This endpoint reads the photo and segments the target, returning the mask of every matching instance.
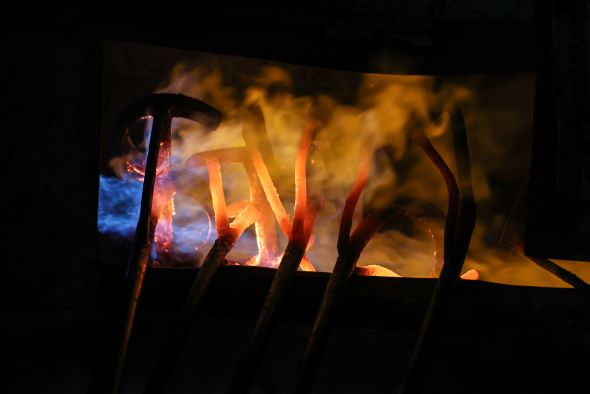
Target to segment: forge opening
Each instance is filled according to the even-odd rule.
[[[442,263],[444,226],[448,198],[444,182],[429,158],[411,141],[410,130],[419,127],[455,173],[450,114],[457,102],[462,110],[469,139],[475,198],[478,205],[477,220],[464,270],[470,279],[479,278],[483,280],[511,284],[547,286],[565,286],[560,281],[533,264],[522,252],[533,116],[534,76],[530,74],[451,76],[427,76],[360,73],[121,43],[105,44],[104,126],[101,165],[98,226],[102,236],[104,260],[120,264],[126,262],[138,217],[146,153],[151,129],[151,117],[139,120],[123,136],[112,131],[113,120],[132,100],[149,93],[178,93],[200,99],[221,111],[225,117],[218,130],[210,132],[200,124],[183,119],[173,118],[171,143],[161,147],[155,198],[159,215],[151,261],[153,267],[198,267],[226,224],[239,228],[240,237],[226,258],[233,264],[277,267],[296,219],[296,165],[306,131],[314,124],[305,158],[306,198],[319,204],[302,269],[330,272],[338,255],[338,235],[345,203],[358,175],[359,162],[368,157],[367,180],[353,215],[353,228],[370,214],[393,206],[402,213],[379,228],[359,257],[359,274],[420,277],[436,276]],[[590,271],[580,264],[564,263],[579,275],[590,277]]]

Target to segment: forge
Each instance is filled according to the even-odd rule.
[[[580,294],[588,293],[589,266],[579,261],[555,261],[524,255],[535,101],[535,77],[529,73],[458,75],[416,75],[357,72],[133,44],[107,43],[105,47],[106,81],[98,221],[104,260],[115,266],[126,266],[132,289],[119,365],[121,373],[145,277],[153,276],[151,284],[168,275],[195,277],[183,298],[178,292],[174,302],[183,306],[167,331],[147,376],[146,393],[162,392],[191,331],[208,306],[216,285],[224,289],[216,298],[231,298],[232,291],[247,295],[235,297],[234,306],[257,321],[229,385],[229,392],[247,392],[252,385],[281,312],[291,304],[290,313],[313,326],[298,369],[294,392],[310,391],[335,319],[348,315],[348,324],[366,326],[366,319],[349,303],[360,302],[368,312],[368,326],[405,325],[404,318],[394,324],[382,310],[372,307],[387,286],[405,288],[400,299],[388,299],[427,314],[404,389],[412,392],[422,385],[449,306],[457,301],[453,289],[456,277],[475,283],[455,285],[468,293],[486,292],[487,286],[499,286],[508,294],[516,290],[501,285],[511,285],[527,289],[575,286]],[[203,112],[200,120],[183,112],[162,122],[160,105],[171,109],[179,99],[196,99],[193,106]],[[118,83],[138,73],[132,64],[151,64],[134,83],[143,85],[144,97],[121,90]],[[255,290],[249,281],[263,282],[270,275],[272,283],[264,283],[262,306],[249,308],[247,300]],[[322,282],[326,293],[311,297],[302,289],[293,294],[290,287]],[[431,286],[428,278],[439,278],[431,300],[419,305],[407,306]],[[365,287],[369,295],[356,300],[349,293],[352,286]],[[146,178],[150,183],[151,206],[146,206]],[[244,282],[224,283],[226,277],[242,277]],[[377,282],[359,280],[359,276],[382,277]],[[149,175],[149,154],[156,154],[151,171]],[[153,142],[154,130],[159,130],[159,143]],[[584,320],[576,306],[570,312]]]
[[[16,37],[6,46],[8,117],[6,172],[10,185],[5,212],[9,251],[0,318],[8,367],[0,383],[1,392],[117,394],[200,393],[414,393],[583,392],[588,386],[585,360],[590,351],[590,197],[588,84],[590,23],[587,1],[290,1],[221,0],[188,5],[125,6],[109,11],[91,3],[29,7],[14,16]]]
[[[170,141],[162,143],[157,172],[165,202],[154,192],[160,212],[149,266],[157,267],[199,267],[218,235],[218,226],[226,226],[247,207],[264,205],[251,212],[236,246],[229,251],[227,261],[235,264],[276,268],[288,241],[294,215],[297,153],[305,132],[314,134],[306,153],[305,174],[306,197],[320,204],[303,270],[330,272],[337,257],[337,242],[344,205],[363,164],[367,169],[360,199],[353,213],[355,227],[366,214],[396,207],[403,214],[378,231],[360,257],[359,266],[379,264],[384,275],[419,277],[438,276],[444,253],[443,237],[448,195],[444,180],[434,163],[411,138],[412,129],[420,130],[432,141],[442,160],[455,172],[451,129],[460,121],[451,119],[451,112],[460,106],[469,140],[475,197],[480,209],[464,271],[475,270],[486,281],[519,285],[560,286],[560,280],[536,268],[522,252],[530,169],[535,80],[533,74],[439,76],[362,73],[122,43],[108,43],[105,50],[106,81],[98,224],[105,247],[101,248],[105,260],[115,264],[126,261],[138,218],[152,117],[142,117],[125,128],[119,126],[118,116],[143,93],[180,94],[201,99],[220,111],[224,118],[215,132],[194,121],[173,118]],[[154,64],[136,83],[144,87],[129,91],[121,82],[138,73],[131,64]],[[583,270],[585,265],[565,262],[567,269]]]

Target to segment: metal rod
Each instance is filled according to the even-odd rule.
[[[128,266],[127,275],[130,284],[127,304],[121,336],[113,372],[107,383],[112,394],[116,394],[120,392],[128,347],[146,270],[148,264],[157,223],[160,212],[154,212],[153,207],[154,191],[161,143],[170,144],[171,138],[171,117],[182,117],[201,123],[210,130],[216,129],[223,118],[220,112],[199,100],[179,94],[152,94],[143,97],[131,104],[118,118],[115,128],[121,130],[124,135],[131,123],[146,116],[152,116],[153,120],[150,140],[147,155],[141,202],[140,213]]]
[[[454,287],[459,277],[468,249],[476,218],[476,210],[471,181],[471,168],[465,126],[462,113],[457,103],[451,115],[451,126],[457,171],[459,183],[458,188],[460,194],[456,195],[454,190],[448,187],[449,195],[449,210],[445,227],[445,237],[444,264],[429,304],[410,363],[406,376],[398,390],[399,394],[420,393],[428,368],[442,329]],[[451,210],[451,204],[453,200],[457,201],[458,196],[458,208],[453,218]],[[455,228],[454,232],[447,233],[448,228]],[[447,179],[448,175],[442,174]]]
[[[289,241],[280,263],[249,341],[228,389],[228,393],[245,393],[251,385],[265,348],[276,317],[276,312],[281,303],[297,269],[304,259],[306,250],[313,228],[320,203],[313,197],[308,202],[306,169],[309,151],[313,138],[317,130],[317,124],[310,120],[304,129],[295,163],[295,201],[293,222],[291,226],[288,218],[283,208],[284,221],[283,226],[288,228],[285,232],[289,237]],[[272,182],[261,180],[267,197],[275,195],[277,206],[283,207],[276,192],[272,193]],[[245,135],[247,146],[254,152],[252,144]],[[263,172],[261,168],[257,170],[259,178]],[[260,167],[265,167],[261,158],[259,162]]]
[[[227,234],[217,239],[205,259],[202,266],[194,280],[179,317],[176,323],[170,331],[157,357],[143,392],[145,394],[154,394],[162,392],[173,369],[176,360],[186,339],[204,298],[216,273],[225,260],[226,256],[235,244],[238,238],[238,233],[230,228]]]
[[[365,247],[373,235],[388,222],[402,214],[402,210],[394,206],[382,211],[372,213],[364,218],[351,235],[346,234],[346,228],[350,229],[344,214],[340,234],[342,238],[347,238],[346,242],[340,240],[339,254],[336,263],[325,290],[322,301],[314,322],[311,334],[308,340],[305,351],[298,369],[295,383],[292,392],[298,394],[310,392],[331,329],[332,315],[339,309],[348,284],[353,274],[358,260]],[[358,194],[355,200],[353,206],[358,200]]]
[[[131,255],[129,261],[127,275],[130,279],[131,285],[127,306],[126,316],[120,343],[111,390],[111,394],[119,394],[121,386],[126,357],[138,303],[152,247],[154,232],[154,228],[157,223],[157,218],[152,218],[152,205],[160,147],[160,142],[164,139],[170,139],[170,131],[171,117],[169,111],[155,108],[153,115],[153,123],[148,151],[142,194],[140,213],[138,221]]]
[[[566,283],[567,283],[574,287],[574,288],[583,292],[587,295],[590,295],[590,285],[573,273],[560,266],[556,263],[551,260],[544,258],[539,258],[535,257],[527,256],[529,259],[540,267],[554,275]]]
[[[330,331],[333,312],[339,308],[348,282],[354,271],[359,255],[347,254],[337,256],[338,257],[334,268],[329,280],[317,315],[302,359],[296,377],[293,393],[306,393],[310,391],[313,384],[318,366],[325,348]]]
[[[279,267],[276,272],[254,329],[242,358],[233,377],[227,392],[234,394],[247,392],[253,381],[265,348],[268,342],[270,332],[276,317],[276,311],[284,298],[287,291],[293,279],[295,273],[305,253],[306,245],[302,245],[298,242],[290,240],[284,254]]]

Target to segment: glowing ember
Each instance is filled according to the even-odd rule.
[[[356,267],[355,270],[355,274],[365,276],[375,276],[396,277],[400,277],[400,275],[391,270],[388,269],[379,265],[366,265],[368,266]]]
[[[303,228],[308,221],[306,217],[307,203],[306,177],[305,173],[307,157],[315,129],[315,125],[309,124],[304,130],[295,165],[295,185],[296,191],[294,221],[293,226],[283,205],[258,146],[260,142],[251,122],[245,121],[243,129],[243,135],[252,165],[264,192],[266,198],[279,224],[281,230],[286,237],[290,237],[305,245],[312,234],[306,234]],[[250,106],[249,111],[249,117],[257,117],[264,122],[261,110],[256,106]],[[304,256],[301,265],[302,269],[308,271],[316,271],[308,258]],[[257,265],[265,265],[264,260],[260,259],[260,249],[259,254],[255,259]],[[274,266],[277,262],[277,258],[272,258],[269,265]]]
[[[206,163],[209,176],[209,182],[211,193],[213,208],[215,215],[215,224],[218,236],[223,236],[227,234],[229,230],[229,221],[226,207],[221,175],[221,169],[217,159],[209,159]]]
[[[266,197],[268,201],[284,235],[289,236],[291,233],[291,222],[280,199],[279,195],[273,182],[259,150],[254,146],[252,146],[252,142],[249,143],[247,128],[244,128],[244,136],[252,164],[260,181]]]
[[[317,209],[307,210],[307,201],[305,168],[307,156],[315,128],[305,128],[298,157],[295,183],[297,191],[296,196],[294,221],[297,225],[293,226],[284,208],[262,157],[260,153],[256,147],[249,147],[250,159],[237,149],[200,152],[187,160],[187,165],[194,166],[202,165],[204,161],[208,171],[210,188],[217,232],[220,237],[226,235],[230,227],[228,216],[237,217],[230,226],[240,234],[249,226],[254,223],[258,248],[258,254],[246,262],[247,265],[255,265],[276,266],[281,257],[278,251],[272,216],[274,212],[285,235],[291,236],[302,244],[306,244],[311,235],[311,231]],[[250,191],[250,201],[239,201],[232,204],[229,208],[226,206],[219,160],[216,155],[229,162],[239,162],[245,167]],[[303,270],[315,270],[308,259],[304,258],[301,264]],[[244,131],[247,136],[249,131]]]
[[[473,269],[470,270],[461,275],[461,278],[467,280],[478,280],[479,278],[479,274],[477,270]]]

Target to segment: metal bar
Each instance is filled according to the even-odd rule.
[[[567,283],[574,287],[574,288],[583,292],[587,295],[590,295],[590,285],[573,273],[560,266],[551,260],[544,258],[539,258],[535,257],[527,256],[529,259],[540,267],[554,275],[566,283]]]
[[[142,192],[141,208],[131,255],[129,261],[127,275],[131,284],[125,321],[122,335],[111,389],[111,393],[118,394],[120,390],[129,342],[144,278],[150,256],[154,234],[154,229],[157,223],[157,218],[152,218],[152,206],[161,139],[170,139],[170,129],[171,117],[168,109],[155,108],[153,115],[153,123],[147,158],[145,174]]]
[[[323,353],[330,333],[332,317],[335,311],[338,310],[345,292],[349,280],[353,273],[359,255],[346,254],[342,254],[338,256],[336,263],[325,290],[319,310],[314,322],[311,334],[308,341],[296,378],[293,393],[306,393],[310,391],[315,378],[317,369]]]
[[[189,331],[204,298],[217,271],[224,261],[227,254],[234,246],[238,238],[237,232],[230,230],[227,235],[217,239],[208,254],[202,266],[194,280],[181,312],[179,319],[171,330],[165,341],[164,345],[158,355],[156,361],[148,378],[147,384],[144,390],[144,394],[152,394],[161,393],[164,389],[168,379],[174,367],[174,364],[188,335]]]
[[[420,392],[432,357],[442,329],[454,287],[459,277],[468,249],[476,218],[476,210],[471,181],[471,170],[465,125],[462,113],[457,103],[451,115],[451,125],[460,196],[456,217],[447,216],[447,221],[455,220],[455,232],[447,235],[445,225],[445,262],[431,298],[410,363],[406,376],[398,390],[400,394],[416,393]],[[449,199],[454,198],[449,190]]]
[[[305,253],[305,249],[306,245],[290,240],[277,271],[274,276],[272,283],[255,326],[253,333],[249,341],[245,352],[239,363],[238,367],[233,377],[227,392],[234,394],[247,392],[255,377],[255,373],[257,369],[269,339],[269,334],[273,327],[275,321],[277,309],[281,304],[290,285],[293,280],[296,271]]]
[[[203,102],[190,97],[178,94],[152,94],[143,97],[131,104],[120,116],[116,125],[123,132],[136,120],[149,115],[153,118],[151,134],[147,155],[141,202],[140,213],[128,266],[127,276],[130,284],[127,306],[117,355],[110,383],[110,393],[116,394],[120,392],[123,375],[128,348],[138,303],[150,255],[159,213],[155,213],[152,208],[160,148],[162,142],[169,144],[171,139],[171,123],[172,117],[182,117],[196,121],[204,125],[209,129],[214,129],[218,127],[222,117],[221,113]]]

